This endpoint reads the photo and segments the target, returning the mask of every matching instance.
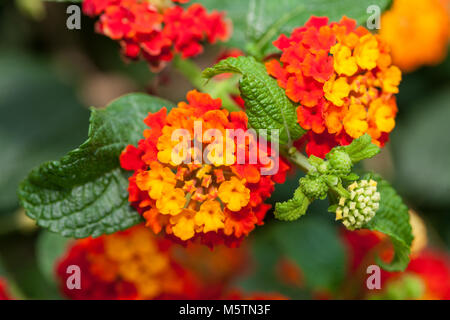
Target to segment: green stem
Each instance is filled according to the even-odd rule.
[[[188,192],[190,193],[187,193],[186,198],[186,202],[184,206],[185,210],[187,208],[190,202],[192,197],[192,193]]]
[[[306,173],[308,173],[312,168],[312,167],[307,157],[294,148],[290,148],[292,149],[289,149],[287,157],[293,163],[297,165],[300,169]]]
[[[336,186],[330,186],[330,190],[335,193],[338,197],[343,197],[348,198],[350,197],[350,193],[343,187],[341,183],[340,183]]]
[[[177,71],[181,73],[196,89],[200,90],[203,88],[205,80],[202,78],[201,69],[197,65],[190,60],[181,58],[179,55],[175,55],[173,61],[173,65]]]

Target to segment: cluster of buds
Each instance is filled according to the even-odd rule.
[[[323,199],[325,198],[330,187],[335,187],[341,183],[341,177],[347,177],[351,172],[353,164],[348,153],[338,148],[335,148],[328,153],[325,160],[312,156],[308,159],[312,167],[309,171],[307,176],[300,179],[300,187],[303,193],[310,199]]]
[[[377,190],[377,182],[373,180],[360,180],[349,185],[347,189],[350,194],[349,198],[341,197],[339,201],[339,204],[336,210],[336,220],[341,220],[347,229],[352,230],[358,229],[371,220],[374,216],[379,207],[380,198],[380,194]]]

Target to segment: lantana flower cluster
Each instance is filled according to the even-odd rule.
[[[261,163],[261,154],[271,157],[278,157],[275,150],[259,148],[261,140],[257,141],[252,138],[242,140],[229,136],[229,130],[247,131],[247,115],[243,112],[229,112],[221,108],[221,100],[211,98],[208,94],[200,93],[194,90],[187,94],[187,102],[181,102],[169,112],[164,108],[150,115],[144,121],[151,128],[144,131],[144,138],[136,146],[130,145],[121,153],[120,162],[123,169],[135,171],[129,179],[129,202],[145,219],[147,224],[156,234],[162,230],[176,240],[184,242],[199,239],[208,246],[224,242],[230,246],[235,246],[257,225],[261,225],[270,205],[263,203],[273,192],[275,182],[283,183],[289,166],[280,159],[278,169],[273,175],[261,175],[262,169],[274,166],[273,162]],[[182,129],[189,134],[182,146],[185,151],[184,156],[179,153],[180,140],[172,139],[172,135]],[[259,156],[254,164],[249,160],[250,152],[257,152]],[[245,155],[244,164],[238,161],[238,152]],[[219,135],[209,136],[209,128]],[[202,128],[201,133],[195,129],[199,124]],[[221,144],[224,148],[215,148]]]
[[[339,200],[339,204],[336,210],[336,220],[341,220],[345,227],[350,230],[354,230],[360,228],[374,217],[376,212],[379,208],[380,194],[377,190],[377,182],[371,179],[372,180],[362,180],[353,182],[347,189],[348,189],[350,196],[349,198],[341,197]]]
[[[391,8],[382,15],[381,22],[382,27],[379,31],[380,37],[388,43],[392,50],[392,54],[393,62],[405,72],[410,72],[424,65],[436,65],[443,61],[447,54],[450,37],[450,2],[447,0],[394,0]]]
[[[328,23],[327,17],[312,17],[304,26],[294,30],[289,38],[283,34],[273,44],[282,51],[280,59],[273,59],[265,63],[269,74],[276,78],[280,86],[285,89],[286,95],[298,105],[297,110],[298,122],[304,129],[308,130],[306,152],[322,158],[335,146],[348,144],[365,133],[369,134],[376,145],[383,146],[388,139],[389,134],[395,126],[395,118],[397,111],[395,96],[401,79],[401,70],[392,64],[388,45],[377,35],[373,35],[363,27],[356,27],[356,21],[345,17],[338,23]]]
[[[225,19],[223,14],[216,11],[209,13],[201,4],[193,4],[186,9],[174,2],[185,3],[189,0],[83,0],[83,10],[85,14],[93,17],[100,16],[96,26],[97,32],[119,42],[123,50],[123,55],[127,58],[135,60],[141,57],[147,60],[152,70],[158,71],[168,62],[172,60],[174,54],[179,53],[184,58],[192,57],[200,54],[203,50],[202,42],[214,43],[218,41],[225,41],[229,38],[231,31],[231,23]]]
[[[69,246],[67,251],[56,264],[57,279],[60,285],[61,290],[67,298],[77,300],[122,300],[189,299],[286,299],[279,294],[272,293],[257,293],[245,294],[238,289],[231,287],[232,280],[241,275],[248,253],[245,248],[233,249],[222,246],[212,251],[200,245],[194,245],[182,250],[172,242],[156,236],[146,227],[139,225],[125,231],[92,239],[77,240]],[[71,289],[66,285],[72,281],[73,274],[67,273],[68,267],[74,265],[79,266],[81,273],[81,289]]]
[[[61,289],[66,296],[72,299],[105,299],[109,300],[122,299],[176,299],[180,297],[191,298],[195,293],[194,281],[191,275],[173,260],[170,242],[166,240],[156,239],[150,230],[142,226],[136,226],[125,231],[99,237],[94,239],[90,238],[79,240],[73,244],[57,265],[57,275],[60,280]],[[81,290],[71,290],[66,283],[73,274],[67,272],[67,268],[72,265],[79,266],[81,274]]]
[[[404,272],[389,272],[381,269],[381,285],[382,291],[374,294],[372,290],[367,289],[365,281],[361,281],[361,289],[366,298],[403,299],[408,299],[413,298],[417,299],[450,300],[450,258],[446,253],[435,249],[427,248],[422,248],[418,251],[413,251],[410,262],[407,268]],[[343,234],[344,241],[349,249],[350,266],[349,271],[349,277],[354,278],[356,274],[366,274],[366,269],[369,265],[373,264],[375,255],[380,255],[383,260],[389,261],[393,257],[394,253],[392,246],[386,246],[387,235],[367,230],[349,231],[344,229]],[[408,279],[416,279],[412,284]],[[408,288],[411,284],[418,288]],[[414,294],[414,298],[408,295]]]

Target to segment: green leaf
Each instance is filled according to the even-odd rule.
[[[37,246],[36,250],[37,258],[38,265],[41,272],[49,283],[55,284],[55,267],[58,259],[62,258],[68,247],[69,242],[73,239],[63,237],[59,234],[53,233],[46,231],[42,231],[39,235],[37,242]]]
[[[372,13],[367,13],[367,8],[372,5],[376,5],[380,7],[381,11],[385,10],[390,4],[392,0],[362,0],[358,1],[350,0],[281,0],[274,1],[270,0],[251,0],[247,1],[237,0],[197,0],[211,10],[225,11],[228,17],[232,19],[234,32],[230,41],[226,44],[231,47],[236,47],[245,50],[250,42],[256,41],[266,33],[276,22],[285,18],[290,18],[287,22],[282,24],[282,27],[272,40],[280,33],[291,33],[293,28],[301,26],[313,15],[318,16],[325,16],[329,17],[331,21],[338,21],[345,15],[356,20],[363,26]],[[266,53],[274,51],[275,47],[267,48]],[[297,10],[303,5],[304,10]],[[298,14],[291,15],[292,11]]]
[[[306,213],[307,210],[310,203],[309,199],[303,193],[299,187],[295,192],[293,198],[285,202],[277,203],[275,209],[274,214],[277,219],[285,221],[292,221],[296,220]]]
[[[0,280],[2,280],[6,282],[8,295],[14,298],[15,299],[23,299],[25,298],[11,275],[7,270],[2,261],[2,256],[0,256]]]
[[[396,179],[396,183],[402,192],[417,205],[428,208],[440,208],[442,213],[446,212],[450,202],[449,192],[450,188],[450,137],[448,128],[450,116],[449,102],[450,98],[450,87],[446,86],[440,91],[423,93],[424,97],[413,105],[407,105],[408,114],[398,124],[392,135],[392,151],[394,156]],[[447,220],[446,216],[442,214],[443,220]],[[424,104],[428,107],[423,108]]]
[[[310,212],[315,213],[304,217],[303,219],[292,222],[278,222],[274,228],[273,233],[273,240],[277,243],[281,253],[296,263],[300,268],[305,278],[307,287],[322,289],[336,289],[344,278],[346,267],[346,260],[345,249],[339,238],[338,232],[332,225],[323,218],[318,218],[318,212]],[[320,208],[320,211],[326,211],[326,208]]]
[[[296,286],[291,286],[283,282],[277,272],[278,266],[282,259],[286,258],[280,250],[278,245],[273,238],[272,225],[267,225],[268,230],[261,230],[261,233],[257,230],[251,235],[251,239],[248,246],[250,250],[251,260],[255,265],[251,273],[244,274],[241,278],[236,281],[235,286],[239,288],[244,292],[253,293],[257,292],[264,293],[276,293],[281,294],[292,299],[311,299],[310,295],[305,288],[299,288]]]
[[[83,238],[90,236],[96,237],[105,233],[109,234],[133,226],[141,221],[140,215],[128,205],[127,178],[119,165],[119,156],[122,150],[129,144],[136,144],[142,137],[142,133],[145,128],[143,120],[149,112],[155,112],[164,106],[170,108],[173,104],[164,100],[143,94],[130,94],[111,103],[105,110],[92,110],[88,140],[78,148],[72,151],[58,161],[48,162],[33,170],[21,184],[19,188],[19,196],[22,204],[30,218],[35,219],[38,225],[67,237]]]
[[[32,168],[49,159],[56,159],[64,155],[66,151],[75,147],[85,137],[85,133],[88,127],[89,112],[82,105],[76,95],[75,90],[66,84],[62,83],[46,61],[32,58],[16,52],[0,54],[0,115],[0,165],[1,169],[0,178],[0,215],[12,213],[17,210],[19,203],[16,191],[19,184]]]
[[[384,287],[382,292],[376,292],[368,295],[366,299],[373,300],[418,300],[425,295],[426,287],[424,279],[417,274],[411,273],[404,273],[400,278],[395,278],[387,283],[386,289]]]
[[[342,283],[346,270],[347,257],[345,248],[339,237],[338,231],[335,224],[322,214],[326,209],[326,203],[323,201],[314,203],[309,210],[310,214],[297,221],[293,222],[268,221],[263,230],[256,230],[250,236],[249,247],[254,265],[254,270],[239,281],[238,286],[249,292],[277,292],[293,299],[311,299],[309,291],[326,290],[336,291]],[[299,267],[304,285],[301,289],[295,285],[289,285],[280,277],[279,268],[279,263],[286,259]]]
[[[409,259],[410,249],[413,238],[411,226],[409,222],[409,217],[408,208],[403,202],[401,198],[390,184],[377,175],[369,174],[362,179],[375,179],[378,183],[377,188],[381,195],[380,206],[374,218],[367,223],[364,228],[381,232],[389,236],[394,247],[395,255],[392,261],[388,264],[378,259],[377,263],[387,271],[403,271],[409,265]]]
[[[204,70],[203,75],[208,79],[216,75],[230,72],[242,74],[242,78],[239,83],[240,87],[241,95],[245,102],[246,110],[249,120],[250,125],[255,129],[267,129],[270,136],[270,130],[279,130],[279,143],[286,144],[301,137],[306,132],[297,123],[296,109],[294,105],[286,96],[283,89],[278,86],[277,81],[268,75],[264,65],[258,62],[252,57],[239,57],[237,58],[229,58],[221,61],[213,67]]]
[[[343,147],[338,147],[345,151],[350,157],[353,163],[354,164],[362,160],[370,158],[374,156],[380,152],[380,148],[372,143],[372,138],[367,133],[358,138],[353,140],[351,144]]]
[[[351,172],[353,173],[351,173],[348,175],[347,176],[343,176],[342,179],[349,181],[354,181],[359,179],[359,176],[355,173]]]
[[[338,207],[338,206],[337,204],[333,204],[334,205],[330,205],[328,208],[328,212],[333,213],[335,213]]]

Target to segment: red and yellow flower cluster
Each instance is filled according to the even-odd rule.
[[[9,293],[7,285],[6,280],[0,278],[0,300],[11,300],[13,299]]]
[[[389,133],[394,129],[397,110],[395,97],[401,78],[401,71],[395,66],[391,65],[391,57],[386,43],[363,27],[356,27],[356,22],[345,17],[338,23],[329,24],[326,17],[312,17],[304,26],[294,30],[289,38],[283,34],[273,44],[282,51],[280,60],[270,60],[265,64],[269,74],[276,78],[280,86],[285,89],[287,96],[298,105],[297,112],[299,125],[308,131],[307,138],[306,152],[323,158],[335,145],[347,145],[354,139],[366,133],[370,134],[375,144],[383,146],[388,139]]]
[[[172,247],[170,242],[166,240],[156,239],[148,229],[138,225],[125,231],[99,237],[94,239],[90,238],[79,240],[72,245],[65,255],[57,265],[57,274],[62,292],[71,299],[106,299],[110,300],[121,299],[176,299],[182,297],[187,299],[195,296],[195,285],[191,275],[172,259]],[[77,290],[68,288],[67,282],[71,274],[66,271],[71,264],[79,267],[81,272],[81,289]]]
[[[228,20],[225,20],[223,14],[215,11],[209,13],[201,4],[194,4],[186,9],[172,2],[178,2],[185,3],[189,0],[83,0],[83,10],[86,15],[93,16],[100,16],[99,20],[96,25],[97,32],[105,35],[112,39],[120,42],[125,57],[132,59],[145,58],[154,72],[160,70],[167,62],[172,60],[174,53],[180,53],[184,59],[200,54],[203,50],[202,42],[214,43],[219,40],[224,41],[229,38],[231,31],[231,26]]]
[[[289,166],[280,159],[278,172],[273,175],[261,175],[261,169],[274,164],[262,164],[259,156],[256,164],[249,164],[250,147],[256,143],[258,155],[262,154],[263,150],[259,148],[259,142],[248,139],[229,138],[229,129],[246,131],[247,127],[247,115],[243,112],[229,112],[221,108],[221,99],[213,99],[207,94],[200,93],[194,90],[187,94],[187,102],[181,102],[169,112],[164,108],[153,114],[149,114],[144,122],[151,128],[144,131],[144,138],[139,142],[137,147],[130,145],[123,151],[120,157],[121,168],[134,171],[129,180],[129,201],[146,220],[146,225],[156,233],[163,230],[174,239],[184,241],[199,239],[208,246],[224,242],[229,246],[235,246],[257,225],[261,225],[270,206],[262,202],[272,194],[275,182],[282,183]],[[181,142],[172,139],[172,134],[180,129],[186,130],[190,136],[186,147],[190,150],[181,163],[175,163],[173,157],[178,152],[176,148]],[[245,164],[238,164],[236,156],[238,151],[246,155]],[[222,139],[207,135],[209,129],[217,131]],[[198,155],[210,150],[203,158],[209,161],[198,161]],[[200,124],[203,129],[201,134],[196,133],[195,126]],[[214,148],[209,149],[213,145],[223,145],[222,152]],[[271,158],[273,152],[268,146],[265,151]]]
[[[158,238],[147,228],[141,225],[110,235],[105,235],[95,239],[90,238],[78,240],[70,245],[66,253],[56,264],[57,277],[61,290],[67,298],[78,300],[113,300],[172,299],[273,299],[283,297],[278,294],[266,294],[262,293],[244,294],[229,287],[234,279],[243,272],[249,254],[244,248],[232,249],[222,246],[218,247],[213,251],[199,245],[183,248],[166,239]],[[68,267],[73,265],[80,266],[81,289],[69,289],[67,285],[71,280],[72,273],[67,273]]]
[[[404,272],[388,272],[381,269],[381,284],[382,292],[392,284],[408,276],[413,276],[419,280],[423,286],[423,292],[417,299],[450,300],[450,257],[444,252],[428,248],[419,248],[419,251],[412,253],[410,262],[407,268]],[[391,245],[386,241],[387,237],[380,233],[364,230],[352,232],[344,230],[343,237],[348,248],[350,261],[349,277],[353,279],[361,278],[360,284],[361,288],[354,288],[355,290],[359,289],[362,295],[370,298],[373,292],[367,289],[365,280],[367,276],[366,270],[369,265],[374,264],[374,257],[379,254],[383,260],[389,261],[393,256],[393,250]]]

